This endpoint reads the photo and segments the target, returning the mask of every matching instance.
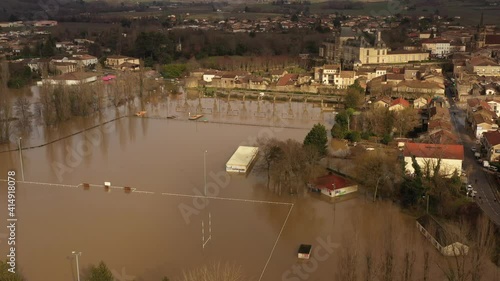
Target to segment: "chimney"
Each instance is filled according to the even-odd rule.
[[[381,30],[377,31],[377,42],[380,42],[381,40],[381,31],[379,31]]]

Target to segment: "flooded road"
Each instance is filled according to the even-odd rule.
[[[283,113],[288,110],[289,103],[280,103],[280,118],[267,117],[262,120],[256,117],[206,115],[207,121],[186,121],[190,109],[176,112],[180,120],[126,117],[42,147],[23,151],[25,180],[33,183],[18,183],[17,200],[17,250],[18,264],[27,280],[76,280],[74,262],[70,251],[81,251],[80,264],[83,273],[89,266],[103,260],[120,280],[129,280],[122,275],[133,276],[137,280],[160,280],[164,275],[172,280],[191,268],[214,261],[231,262],[241,266],[249,280],[331,280],[339,271],[342,254],[347,249],[370,249],[378,259],[382,247],[394,246],[399,256],[403,244],[420,253],[427,249],[434,259],[440,258],[416,230],[413,219],[402,214],[398,208],[388,203],[373,203],[362,194],[335,201],[328,200],[315,194],[305,194],[298,197],[278,196],[267,190],[265,182],[255,169],[247,176],[225,173],[225,164],[239,144],[253,145],[258,137],[290,138],[302,141],[315,120],[304,118],[285,119]],[[106,116],[69,122],[56,131],[41,138],[34,137],[26,142],[31,145],[54,139],[113,117],[108,111]],[[314,249],[323,249],[323,257],[316,268],[297,260],[297,250],[300,243],[312,244]],[[9,170],[17,170],[19,179],[19,153],[0,153],[0,178],[5,178]],[[183,101],[178,100],[165,107],[147,109],[151,117],[165,117]],[[312,115],[328,126],[334,115],[326,112],[321,120],[318,108],[308,105]],[[207,190],[208,199],[202,198],[204,187],[204,151],[206,151]],[[294,272],[293,267],[308,265],[307,278]],[[255,101],[245,101],[250,112],[256,112],[258,105]],[[117,187],[106,193],[102,185],[106,180]],[[0,223],[5,224],[7,213],[1,202]],[[6,242],[0,242],[0,257],[7,256]],[[6,199],[5,183],[0,181],[2,201]],[[202,107],[213,105],[214,99],[202,99]],[[431,277],[441,276],[439,268],[433,266]],[[242,111],[242,100],[230,105]],[[136,192],[125,193],[120,187],[132,187]],[[188,101],[188,107],[197,107],[198,100]],[[85,191],[82,183],[96,184]],[[203,250],[202,237],[206,241],[212,235]],[[227,112],[227,106],[222,102],[220,108]],[[297,104],[296,115],[303,109]],[[270,105],[262,106],[269,113]]]

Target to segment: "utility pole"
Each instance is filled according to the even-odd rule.
[[[429,195],[427,192],[427,200],[426,209],[426,213],[429,214]]]
[[[21,142],[22,138],[20,136],[19,138],[19,143],[18,141],[19,149],[19,154],[21,167],[22,179],[24,181],[25,181],[24,174],[23,157],[22,156],[22,147]]]
[[[205,150],[204,153],[204,194],[206,198],[207,195],[207,184],[206,167],[206,158],[207,150]]]
[[[77,257],[81,256],[82,253],[80,252],[72,251],[72,255],[74,255],[76,259],[77,276],[77,281],[80,281],[79,263],[79,258]]]
[[[374,203],[376,200],[377,195],[378,187],[380,180],[384,178],[388,178],[390,176],[382,176],[378,178],[375,189],[373,201]]]

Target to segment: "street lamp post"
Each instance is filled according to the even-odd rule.
[[[207,195],[207,183],[206,166],[206,158],[207,150],[205,150],[204,153],[204,194],[206,198]]]
[[[76,259],[77,276],[77,281],[80,281],[79,263],[79,261],[78,257],[81,256],[82,253],[80,252],[72,251],[72,255],[74,255]]]
[[[22,139],[23,138],[19,137],[19,143],[18,141],[19,147],[19,154],[21,167],[22,179],[24,181],[25,181],[24,174],[23,157],[22,156],[22,145],[21,143]]]

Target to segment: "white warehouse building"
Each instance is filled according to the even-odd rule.
[[[240,146],[238,148],[226,164],[226,171],[229,172],[246,173],[257,156],[258,152],[258,147]]]

